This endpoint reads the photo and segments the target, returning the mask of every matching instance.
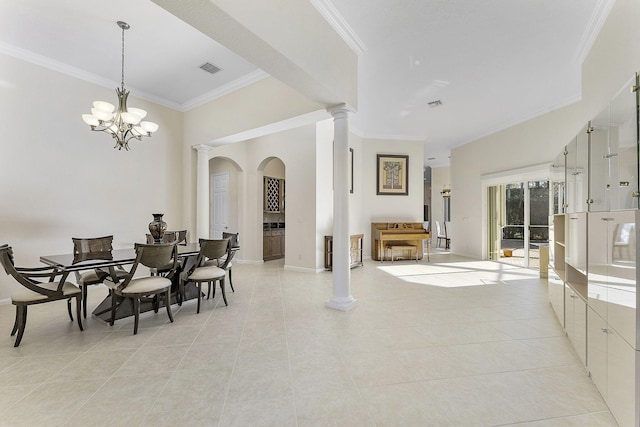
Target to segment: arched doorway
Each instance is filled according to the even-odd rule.
[[[286,215],[285,210],[286,176],[284,163],[280,159],[275,157],[271,157],[263,161],[260,166],[263,174],[263,201],[262,205],[263,231],[263,261],[270,261],[285,258]]]

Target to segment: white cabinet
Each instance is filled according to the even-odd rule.
[[[601,317],[593,309],[587,308],[587,338],[588,366],[591,378],[605,400],[615,418],[622,427],[635,426],[635,402],[636,388],[635,384],[636,370],[636,360],[638,353]]]
[[[636,210],[628,211],[604,212],[595,212],[589,213],[588,224],[588,250],[589,254],[588,269],[588,304],[597,313],[635,349],[640,349],[638,321],[636,307],[636,284],[637,280],[636,271],[636,225],[640,217],[640,211]]]
[[[567,221],[566,226],[565,245],[566,263],[583,275],[586,275],[587,269],[587,212],[574,213],[566,214]]]
[[[565,296],[564,286],[564,282],[556,273],[553,269],[549,272],[548,283],[548,296],[552,307],[563,329],[565,325],[565,304],[564,300]]]
[[[565,331],[581,361],[586,365],[586,354],[587,350],[586,343],[587,325],[586,302],[578,293],[567,284],[564,289],[565,293]]]

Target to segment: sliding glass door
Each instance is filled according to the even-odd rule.
[[[489,187],[487,196],[488,206],[488,249],[489,259],[536,269],[539,265],[539,248],[548,244],[549,192],[549,181],[543,181],[530,181],[514,183]]]

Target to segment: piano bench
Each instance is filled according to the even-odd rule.
[[[416,263],[418,260],[418,253],[416,245],[386,245],[386,249],[390,252],[391,261],[394,262],[394,252],[400,252],[403,256],[405,251],[409,251],[409,259],[413,259],[415,257]],[[398,258],[400,257],[396,257],[396,259]]]

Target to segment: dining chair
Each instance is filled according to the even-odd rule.
[[[444,239],[445,243],[445,248],[448,249],[449,247],[449,238],[447,237],[446,230],[446,222],[444,228],[441,226],[440,221],[435,221],[436,228],[437,246],[438,247],[440,247],[440,244]]]
[[[229,253],[220,259],[214,259],[205,261],[204,266],[216,266],[224,269],[228,272],[229,276],[229,283],[233,293],[235,292],[234,287],[232,281],[232,265],[231,261],[235,254],[240,248],[239,243],[239,233],[234,233],[222,232],[222,239],[230,239],[230,249]]]
[[[226,272],[224,266],[212,265],[205,265],[206,260],[214,262],[226,256],[229,257],[230,243],[230,239],[199,239],[200,249],[193,271],[188,274],[186,281],[196,283],[198,295],[197,312],[199,314],[201,305],[202,293],[202,283],[208,283],[207,299],[210,297],[213,284],[213,295],[215,298],[215,281],[219,282],[224,302],[228,305],[224,286],[225,282]],[[184,300],[184,294],[182,299]]]
[[[11,336],[17,335],[14,347],[19,346],[24,334],[27,317],[27,306],[32,305],[74,298],[76,299],[76,313],[78,325],[81,331],[83,330],[81,315],[81,289],[72,283],[66,281],[69,272],[56,270],[52,267],[24,268],[14,266],[13,249],[9,245],[5,244],[0,247],[0,260],[7,275],[11,275],[16,281],[24,287],[11,295],[11,303],[16,306],[16,315]],[[70,304],[68,304],[68,313],[72,322],[73,320]]]
[[[175,244],[145,244],[135,243],[136,258],[132,267],[122,282],[112,287],[111,300],[111,318],[110,325],[114,324],[118,297],[131,299],[133,303],[134,319],[134,336],[138,330],[141,298],[151,297],[154,311],[158,312],[160,295],[164,296],[164,302],[169,319],[173,323],[173,317],[171,309],[171,294],[172,279],[177,269],[178,252]],[[173,264],[172,270],[164,275],[153,275],[138,277],[134,277],[139,266],[144,266],[150,269],[156,269],[171,263]]]
[[[90,238],[72,238],[74,249],[74,262],[79,262],[94,259],[111,259],[113,235],[109,236]],[[111,277],[116,282],[124,278],[128,273],[123,267],[118,265],[107,270],[97,268],[88,270],[75,272],[76,282],[80,287],[82,291],[82,306],[84,319],[87,317],[87,306],[88,286],[102,284],[107,277]]]

